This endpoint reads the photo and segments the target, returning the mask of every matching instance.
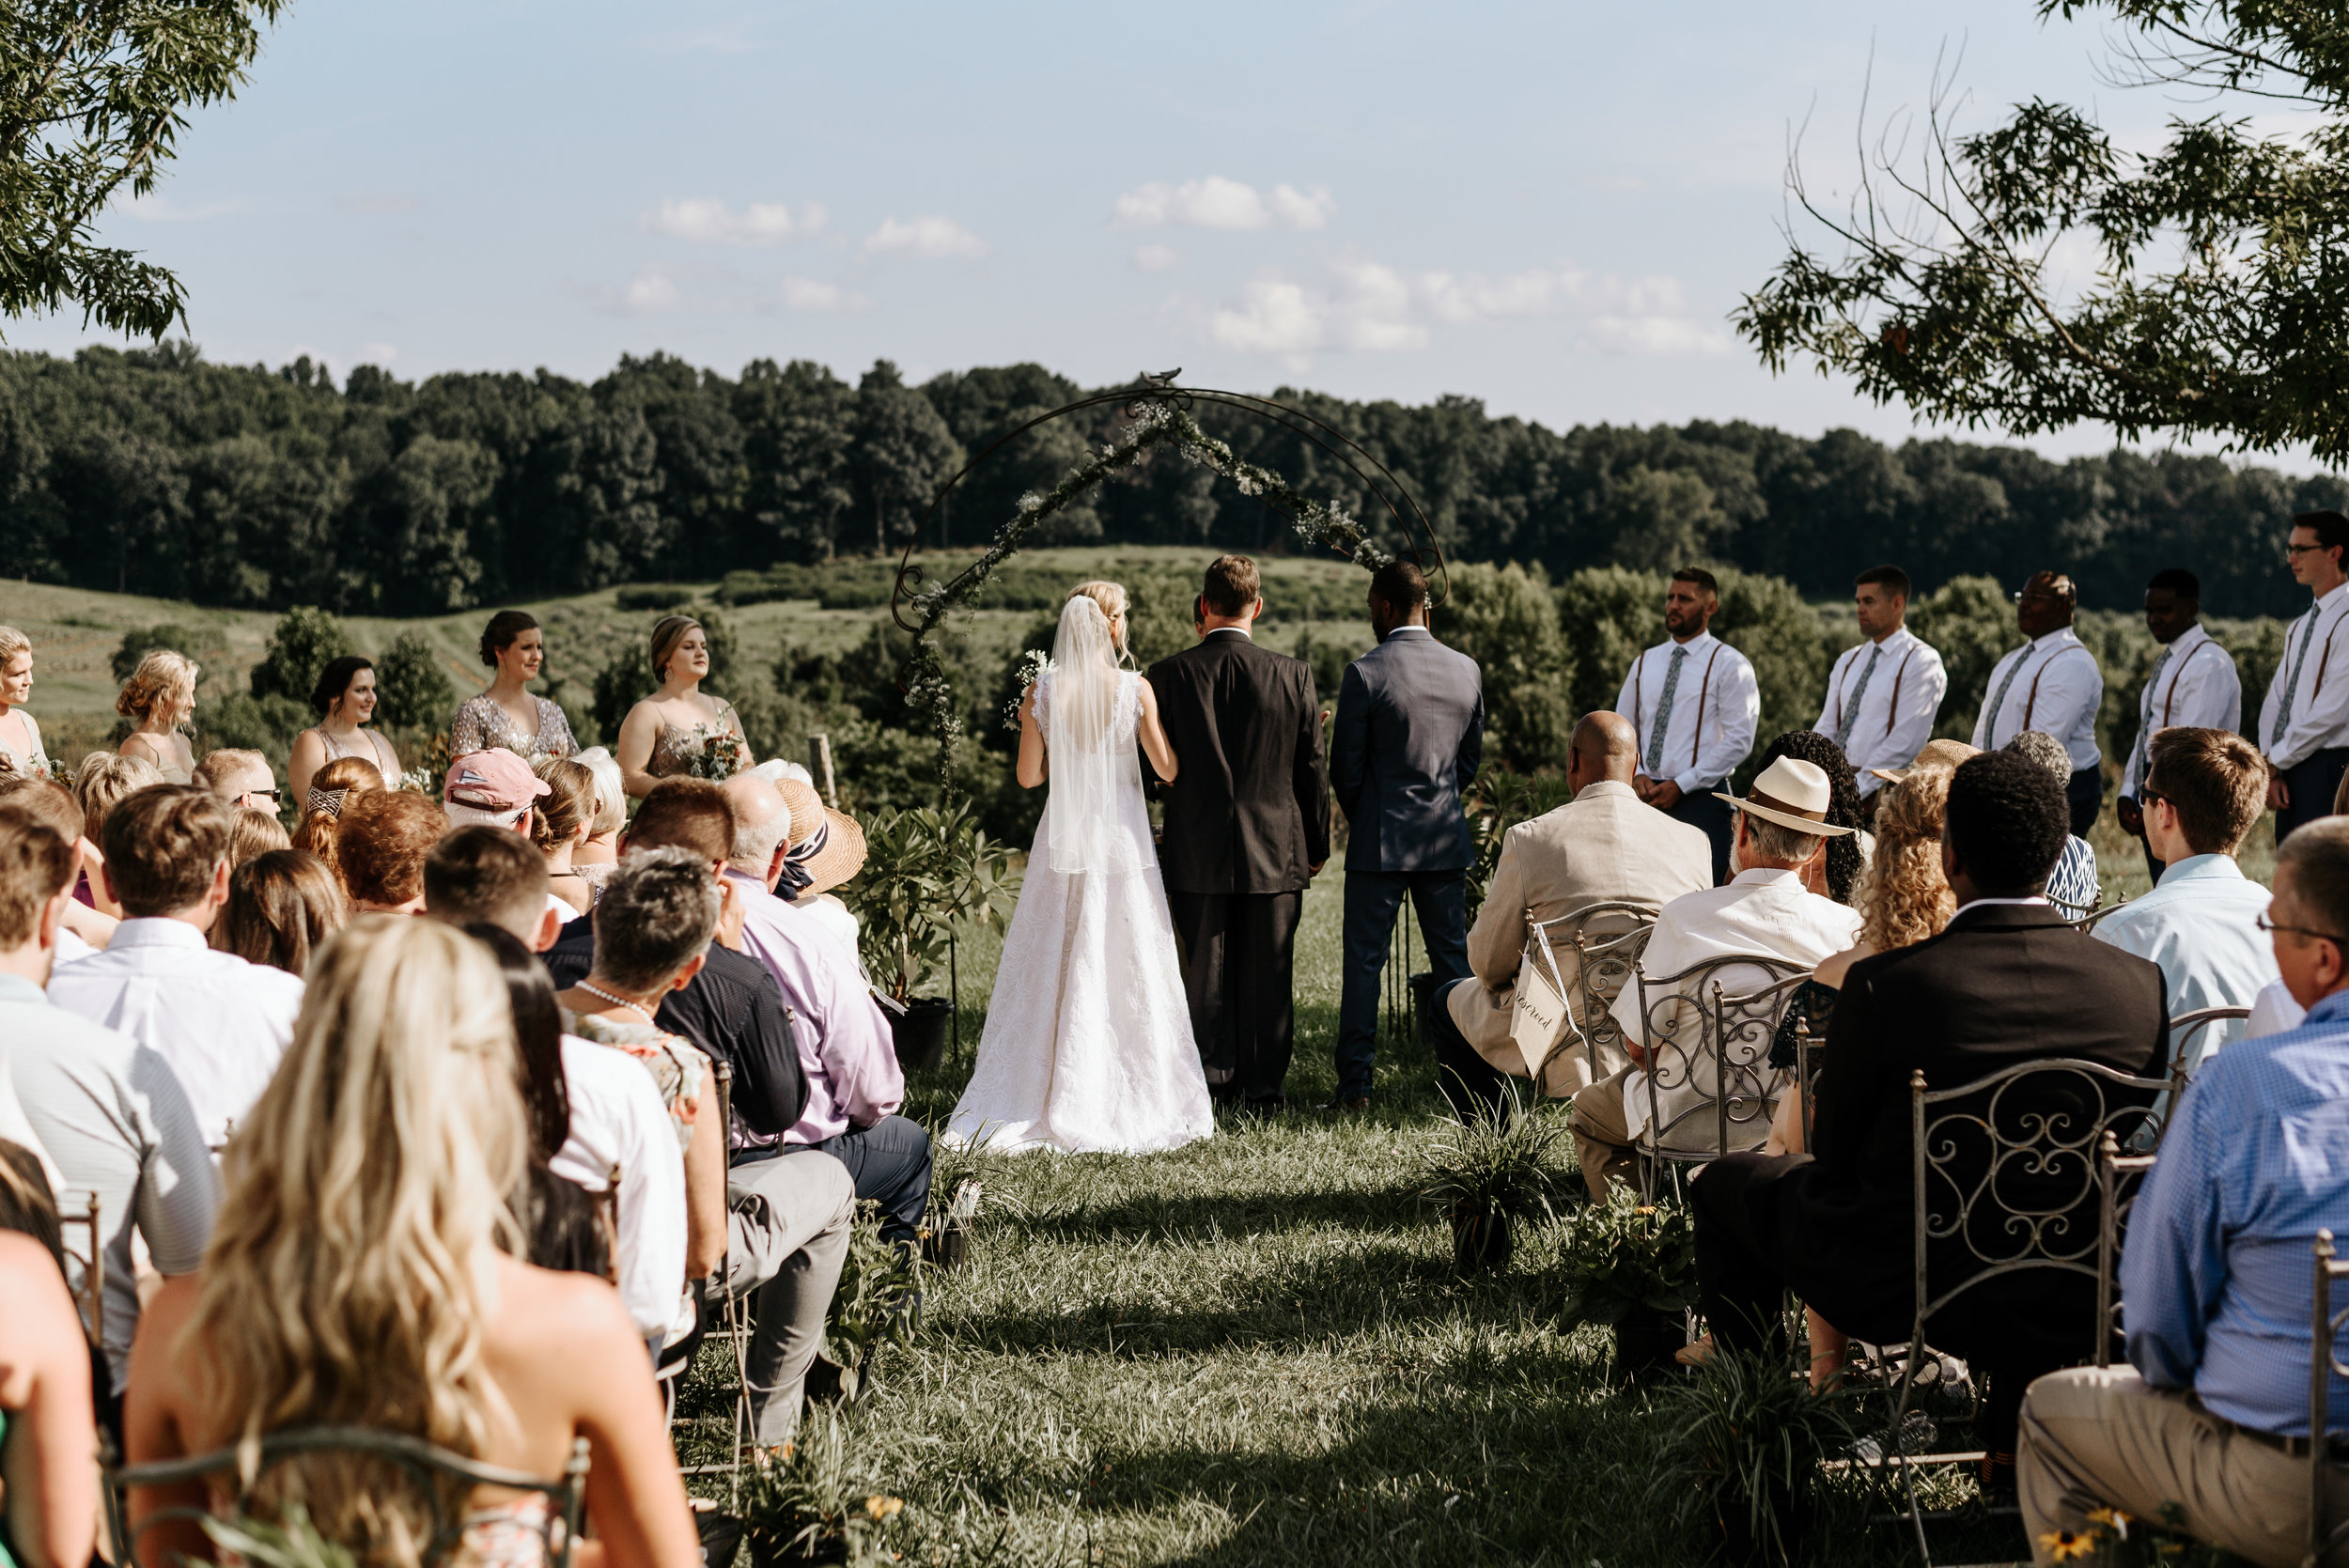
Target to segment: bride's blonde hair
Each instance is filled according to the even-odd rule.
[[[1093,580],[1079,583],[1071,590],[1069,598],[1088,597],[1099,607],[1110,625],[1112,643],[1121,661],[1131,659],[1128,640],[1128,626],[1124,618],[1128,611],[1128,595],[1122,584],[1104,580]]]
[[[226,1192],[205,1262],[201,1297],[181,1355],[203,1368],[196,1390],[234,1431],[250,1479],[261,1436],[289,1427],[345,1423],[409,1434],[476,1457],[493,1420],[511,1419],[481,1363],[489,1250],[523,1250],[508,1198],[524,1181],[528,1141],[516,1079],[513,1016],[498,966],[484,946],[437,921],[363,915],[328,943],[313,961],[291,1047],[226,1153]],[[415,1562],[430,1537],[413,1488],[389,1484],[381,1463],[314,1454],[272,1469],[257,1495],[271,1504],[300,1495],[328,1540],[370,1540],[383,1560]]]

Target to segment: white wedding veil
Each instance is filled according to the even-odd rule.
[[[1049,757],[1050,864],[1054,873],[1068,874],[1141,869],[1142,857],[1132,833],[1118,821],[1118,785],[1121,768],[1139,770],[1128,745],[1118,743],[1117,708],[1123,679],[1109,617],[1090,595],[1080,592],[1064,604],[1053,645],[1045,736]]]

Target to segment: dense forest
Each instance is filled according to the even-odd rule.
[[[446,374],[412,384],[363,365],[341,384],[305,359],[276,370],[207,364],[192,345],[0,357],[0,575],[227,604],[414,616],[622,582],[698,580],[901,547],[942,480],[1007,429],[1083,390],[1038,365],[971,369],[911,386],[885,361],[852,384],[812,362],[753,361],[733,380],[666,355],[627,360],[592,385],[540,372]],[[2201,573],[2210,610],[2228,615],[2292,614],[2306,602],[2279,564],[2281,518],[2298,507],[2349,505],[2349,483],[2166,453],[2050,460],[2023,449],[1934,440],[1890,446],[1846,429],[1810,439],[1744,423],[1551,430],[1456,396],[1414,408],[1276,393],[1356,436],[1410,487],[1455,559],[1537,564],[1555,579],[1593,566],[1651,569],[1698,556],[1785,580],[1806,596],[1842,596],[1859,567],[1899,561],[1928,589],[1971,573],[2013,583],[2042,564],[2070,569],[2091,606],[2132,607],[2151,570],[2184,564]],[[1293,543],[1283,519],[1172,453],[1158,453],[1054,520],[1051,543],[1138,542],[1280,551]],[[1049,487],[1116,418],[1104,409],[1046,427],[1006,448],[961,487],[925,544],[973,544],[991,535],[1021,490]],[[1278,428],[1208,411],[1215,432],[1311,492],[1363,502],[1327,457]]]

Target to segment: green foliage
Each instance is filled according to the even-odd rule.
[[[1996,663],[2022,643],[2012,598],[1994,577],[1975,576],[1956,579],[1913,603],[1906,619],[1910,630],[1942,655],[1949,683],[1935,733],[1939,737],[1969,740]]]
[[[694,590],[689,585],[668,584],[627,585],[616,592],[614,601],[617,608],[626,611],[669,612],[691,602],[694,597]]]
[[[1792,584],[1779,579],[1725,568],[1719,573],[1721,607],[1709,628],[1723,642],[1744,654],[1753,665],[1761,703],[1753,754],[1732,780],[1741,787],[1755,767],[1754,759],[1778,736],[1791,729],[1810,729],[1816,721],[1830,658],[1823,643],[1817,613],[1803,602]],[[1656,625],[1661,629],[1660,598],[1655,610]]]
[[[306,707],[319,675],[333,659],[352,651],[350,640],[338,619],[313,606],[298,606],[287,612],[272,633],[263,659],[251,673],[251,691],[256,697],[281,696]]]
[[[1655,1205],[1644,1205],[1628,1185],[1619,1182],[1610,1185],[1609,1202],[1568,1211],[1560,1251],[1560,1279],[1563,1291],[1560,1313],[1563,1322],[1617,1325],[1634,1313],[1665,1314],[1681,1312],[1695,1305],[1697,1289],[1693,1220],[1688,1209],[1668,1198]]]
[[[957,919],[995,926],[1006,921],[1018,895],[1007,848],[989,840],[967,801],[945,808],[916,808],[877,813],[864,822],[867,850],[864,867],[846,891],[862,924],[862,955],[868,970],[890,995],[901,1002],[917,994],[917,987],[944,970],[952,926]]]
[[[1664,1430],[1646,1489],[1646,1503],[1691,1533],[1701,1531],[1730,1544],[1733,1560],[1780,1565],[1807,1560],[1824,1542],[1812,1524],[1833,1495],[1827,1490],[1822,1462],[1847,1456],[1860,1434],[1859,1401],[1846,1391],[1814,1392],[1781,1363],[1729,1349],[1717,1342],[1699,1376],[1665,1388],[1657,1397]]]
[[[2349,416],[2336,392],[2349,369],[2349,311],[2340,267],[2338,194],[2349,177],[2343,114],[2349,44],[2328,8],[2308,4],[2176,4],[2174,0],[2043,0],[2041,15],[2102,12],[2113,21],[2119,79],[2195,101],[2227,95],[2225,108],[2170,121],[2163,146],[2129,145],[2077,107],[2032,98],[1990,130],[1959,136],[1952,122],[1962,94],[1937,95],[1921,128],[1896,121],[1855,196],[1813,203],[1797,168],[1792,190],[1812,225],[1737,314],[1738,328],[1776,370],[1798,357],[1850,378],[1873,402],[1904,404],[1921,419],[2032,434],[2101,421],[2124,440],[2201,433],[2240,450],[2306,446],[2328,463],[2349,456]],[[2273,99],[2301,104],[2304,118],[2270,126],[2247,109]],[[2081,279],[2077,258],[2093,256],[2094,273]]]
[[[861,1200],[840,1279],[827,1308],[825,1337],[827,1356],[839,1367],[842,1396],[852,1403],[866,1387],[864,1379],[871,1357],[884,1343],[910,1344],[915,1330],[923,1270],[917,1250],[882,1240],[879,1204]]]
[[[0,53],[8,61],[0,100],[0,314],[10,318],[80,311],[84,319],[115,333],[158,338],[184,318],[182,287],[171,271],[95,241],[101,217],[120,194],[148,196],[162,169],[173,159],[190,110],[230,100],[259,51],[263,27],[276,20],[285,0],[126,0],[104,8],[11,6],[0,23]]]
[[[2078,1562],[2085,1568],[2239,1568],[2244,1560],[2191,1535],[2183,1505],[2168,1500],[2154,1520],[2139,1519],[2115,1508],[2092,1510],[2086,1529],[2078,1532],[2050,1531],[2039,1538],[2056,1562]]]
[[[1567,759],[1567,740],[1579,713],[1570,702],[1575,669],[1546,574],[1513,564],[1501,567],[1476,562],[1451,568],[1451,598],[1438,616],[1442,640],[1476,661],[1481,668],[1486,708],[1485,753],[1513,769],[1563,768]]]
[[[148,652],[161,649],[179,652],[202,663],[211,646],[211,639],[177,624],[167,623],[127,632],[109,660],[113,677],[117,684],[127,680]]]
[[[742,700],[735,696],[734,675],[739,639],[723,613],[708,605],[669,600],[663,596],[644,623],[642,633],[614,649],[593,679],[589,713],[599,735],[615,739],[630,708],[657,691],[661,682],[650,666],[650,634],[660,620],[672,613],[684,613],[700,622],[708,641],[710,669],[702,685],[706,693],[724,696],[741,710]],[[775,711],[754,698],[752,702],[761,709],[762,726],[772,733],[778,722]],[[754,689],[754,681],[743,681],[741,690]],[[750,722],[745,714],[746,736]]]
[[[398,634],[376,663],[379,722],[383,728],[445,728],[459,703],[454,689],[430,644],[417,632],[408,631]]]
[[[214,749],[230,748],[256,750],[276,759],[288,755],[295,737],[317,721],[305,703],[274,693],[257,698],[248,691],[229,691],[216,697],[208,694],[198,706],[194,722],[194,749],[199,757]]]
[[[240,1514],[226,1520],[205,1516],[199,1523],[214,1544],[236,1560],[257,1568],[357,1568],[357,1555],[346,1545],[326,1540],[300,1501],[289,1501],[284,1506],[282,1521],[272,1522]]]
[[[1662,607],[1668,581],[1662,572],[1638,572],[1618,567],[1600,567],[1575,572],[1557,588],[1562,628],[1574,673],[1570,706],[1576,714],[1613,709],[1629,671],[1640,653],[1662,637]]]
[[[1472,924],[1498,864],[1509,828],[1545,814],[1573,798],[1563,772],[1523,777],[1487,759],[1463,797],[1476,850],[1476,860],[1466,875],[1467,916]]]
[[[1419,1193],[1423,1203],[1444,1209],[1497,1210],[1514,1218],[1528,1219],[1553,1214],[1551,1200],[1564,1190],[1567,1172],[1558,1157],[1570,1143],[1567,1119],[1540,1106],[1519,1107],[1512,1082],[1504,1112],[1496,1114],[1483,1105],[1468,1122],[1450,1124],[1418,1153],[1426,1175]]]
[[[796,1440],[774,1450],[754,1450],[744,1468],[738,1511],[754,1543],[754,1553],[770,1560],[840,1560],[858,1568],[893,1561],[885,1543],[904,1510],[902,1500],[880,1490],[866,1463],[853,1452],[836,1413],[825,1409],[802,1422]],[[271,1563],[263,1568],[336,1568],[340,1565]]]

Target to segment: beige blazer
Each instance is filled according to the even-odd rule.
[[[1628,784],[1605,780],[1584,787],[1572,801],[1508,830],[1494,876],[1467,944],[1472,979],[1452,988],[1447,1001],[1454,1021],[1482,1058],[1501,1071],[1523,1077],[1523,1061],[1510,1035],[1515,986],[1530,920],[1549,921],[1595,903],[1623,900],[1658,909],[1678,896],[1712,887],[1711,852],[1706,833],[1644,804]],[[1586,1055],[1579,1049],[1560,1053],[1545,1073],[1542,1094],[1568,1096],[1590,1079]],[[1571,943],[1555,949],[1572,1016],[1580,1023],[1579,964]],[[1617,1059],[1602,1065],[1610,1073],[1625,1064],[1618,1052],[1602,1049]]]

